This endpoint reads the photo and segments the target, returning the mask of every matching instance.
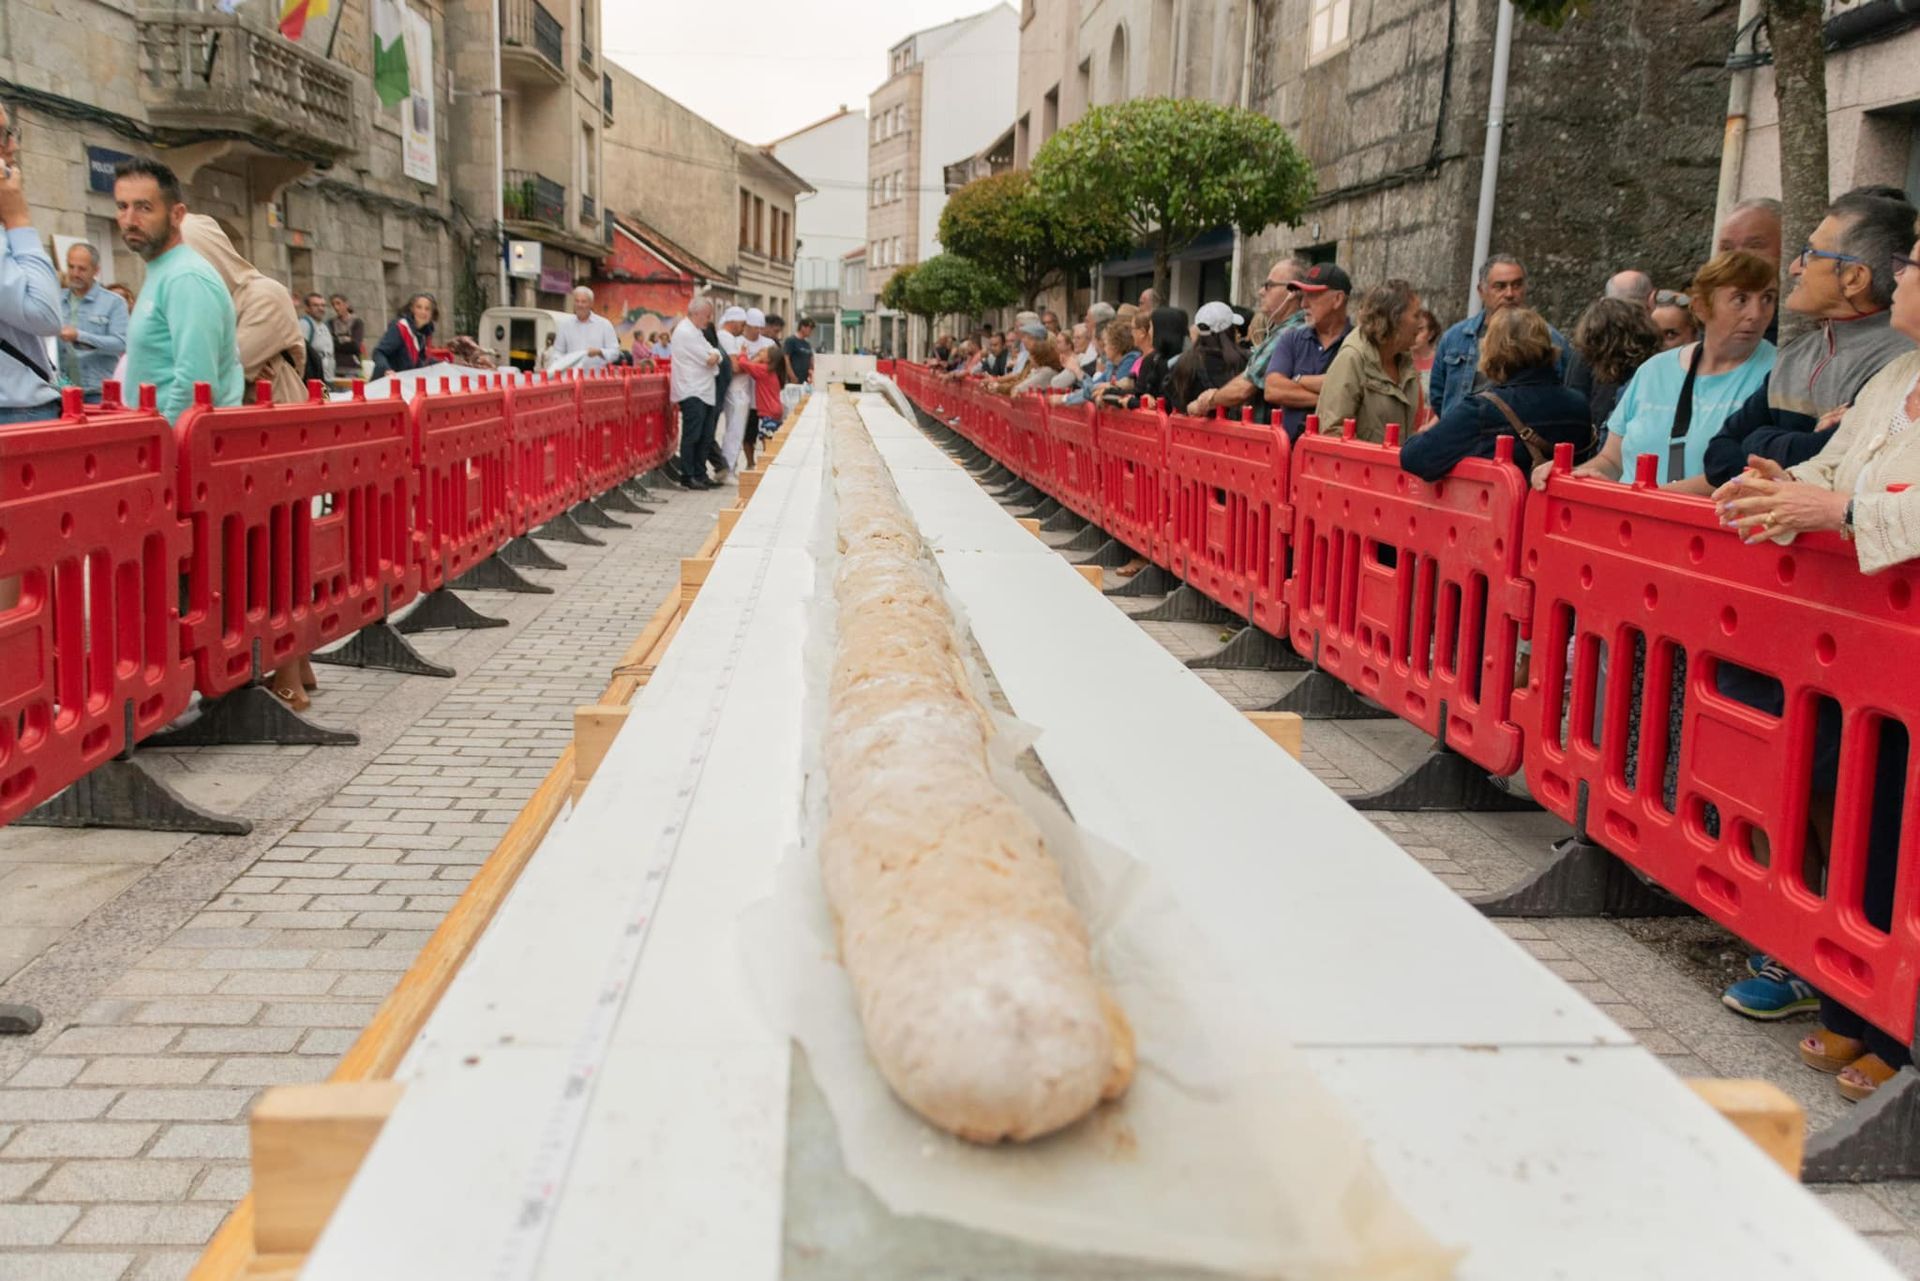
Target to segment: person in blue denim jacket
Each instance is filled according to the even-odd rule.
[[[1448,329],[1437,344],[1432,371],[1430,405],[1442,417],[1468,395],[1485,385],[1479,372],[1479,342],[1488,318],[1499,309],[1526,305],[1527,279],[1525,267],[1511,255],[1491,255],[1482,266],[1477,288],[1483,310]],[[1552,325],[1548,328],[1558,355],[1554,376],[1563,380],[1566,373],[1568,342]]]
[[[86,404],[99,403],[103,381],[111,377],[121,355],[126,351],[129,308],[119,296],[98,283],[99,253],[91,244],[80,242],[71,245],[66,254],[67,288],[61,299],[63,325],[59,334],[59,371],[63,385],[81,387]]]

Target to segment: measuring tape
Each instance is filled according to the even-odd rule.
[[[744,643],[772,561],[771,549],[757,549],[758,563],[745,610],[729,639],[703,720],[668,810],[670,817],[650,852],[649,866],[625,913],[625,921],[584,1030],[573,1047],[561,1092],[548,1113],[526,1183],[492,1274],[496,1281],[527,1281],[535,1276],[561,1192],[578,1149],[585,1122],[610,1045],[653,923],[653,916],[674,863],[744,647]],[[781,501],[778,518],[782,523],[798,486],[792,486]]]

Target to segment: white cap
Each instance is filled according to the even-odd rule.
[[[719,323],[723,325],[738,322],[747,323],[748,316],[745,310],[737,306],[730,306],[722,315]]]
[[[1194,322],[1199,330],[1206,333],[1219,333],[1245,324],[1245,318],[1237,314],[1225,303],[1216,301],[1203,305],[1195,315]]]
[[[760,328],[765,327],[766,319],[764,314],[759,308],[748,308],[745,313],[744,320],[749,327]]]

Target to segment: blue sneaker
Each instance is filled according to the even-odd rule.
[[[1763,960],[1754,976],[1729,986],[1722,995],[1723,1004],[1746,1017],[1768,1021],[1784,1019],[1818,1011],[1820,998],[1808,984],[1768,957]]]
[[[1760,976],[1766,966],[1771,963],[1772,959],[1770,955],[1765,953],[1755,953],[1748,956],[1745,965],[1748,974],[1756,977]]]

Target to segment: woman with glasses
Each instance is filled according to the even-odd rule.
[[[1703,337],[1696,343],[1657,354],[1635,370],[1607,423],[1608,437],[1596,458],[1575,468],[1573,473],[1617,480],[1633,478],[1640,454],[1652,454],[1658,459],[1657,482],[1703,495],[1710,491],[1702,475],[1706,448],[1726,418],[1764,384],[1773,363],[1774,349],[1763,337],[1773,317],[1776,294],[1774,263],[1742,250],[1714,257],[1696,276],[1691,289],[1693,310],[1702,323]],[[1543,487],[1551,462],[1535,469],[1534,486]]]
[[[1814,458],[1790,468],[1756,454],[1745,471],[1713,494],[1723,522],[1747,542],[1789,543],[1803,532],[1829,532],[1851,541],[1860,571],[1869,575],[1920,557],[1920,352],[1920,240],[1889,256],[1885,268],[1894,282],[1889,325],[1909,346],[1864,385],[1827,444]],[[1890,932],[1903,819],[1911,822],[1915,807],[1902,793],[1910,744],[1904,729],[1885,721],[1878,728],[1857,907],[1871,928]],[[1820,1029],[1799,1044],[1807,1065],[1836,1075],[1838,1089],[1847,1099],[1863,1100],[1910,1060],[1906,1046],[1829,996],[1819,998]],[[1841,730],[1839,707],[1825,703],[1815,725],[1806,866],[1819,868],[1817,894],[1835,890],[1844,878],[1824,878],[1826,856],[1834,836]],[[1778,716],[1783,708],[1776,683],[1748,681],[1749,688],[1726,689],[1722,691]]]

